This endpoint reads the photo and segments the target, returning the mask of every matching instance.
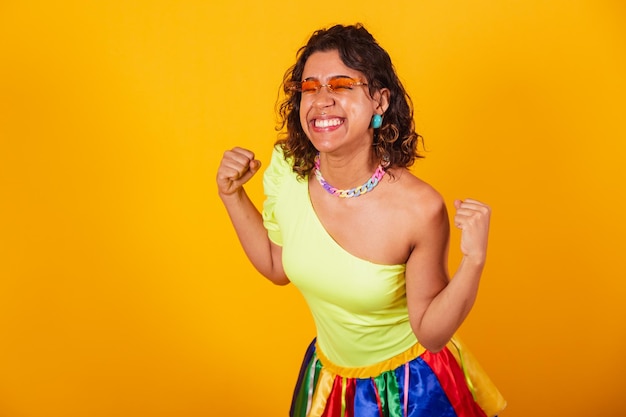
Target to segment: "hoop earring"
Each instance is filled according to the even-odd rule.
[[[383,121],[382,115],[378,114],[374,114],[372,118],[370,126],[374,129],[377,129],[381,127],[382,125],[382,119]]]
[[[381,166],[386,169],[390,164],[390,156],[388,152],[386,151],[385,151],[381,159]]]

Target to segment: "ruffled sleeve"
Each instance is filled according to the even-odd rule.
[[[285,160],[281,146],[276,146],[273,151],[270,163],[264,173],[263,180],[265,199],[262,214],[264,227],[267,229],[270,240],[276,244],[282,246],[283,242],[282,236],[278,220],[276,214],[276,205],[281,193],[281,188],[287,176],[293,175],[292,166]]]

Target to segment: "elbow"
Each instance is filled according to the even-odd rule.
[[[271,267],[262,268],[256,265],[255,264],[255,269],[265,278],[275,285],[282,286],[286,285],[290,283],[289,279],[282,269],[278,270]]]
[[[419,344],[423,346],[427,350],[432,353],[437,353],[443,350],[446,346],[450,339],[438,335],[434,335],[424,334],[426,332],[420,332],[413,329]]]
[[[441,351],[445,348],[446,344],[446,343],[440,344],[442,343],[424,343],[420,341],[419,343],[427,350],[432,353],[437,353]]]
[[[280,286],[284,286],[290,283],[290,281],[288,277],[284,274],[263,274],[269,281],[275,285]]]
[[[290,283],[290,281],[287,277],[283,277],[285,278],[275,279],[271,280],[274,285],[280,286],[284,286]]]

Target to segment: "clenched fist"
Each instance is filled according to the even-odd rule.
[[[225,152],[218,168],[216,181],[217,181],[218,192],[223,196],[231,195],[239,191],[245,183],[249,181],[258,171],[261,165],[260,161],[255,159],[255,154],[251,151],[240,147],[236,147]]]
[[[468,199],[463,200],[456,200],[454,203],[456,210],[454,221],[455,226],[462,230],[461,243],[461,250],[464,255],[477,261],[483,263],[486,257],[491,210],[489,206],[476,200]]]

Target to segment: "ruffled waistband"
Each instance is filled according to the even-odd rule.
[[[414,345],[409,349],[391,358],[365,367],[345,367],[335,364],[327,358],[316,343],[316,355],[326,369],[334,374],[347,378],[369,378],[378,376],[384,372],[393,370],[423,354],[426,349],[418,343]]]

